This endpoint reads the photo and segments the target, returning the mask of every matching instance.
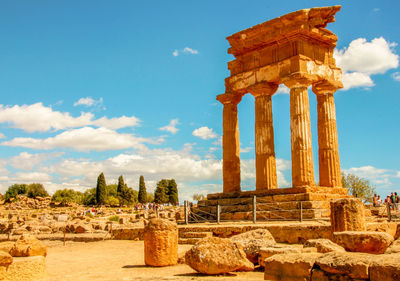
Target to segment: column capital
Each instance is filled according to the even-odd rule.
[[[255,85],[254,85],[248,89],[248,92],[252,94],[255,97],[261,96],[265,96],[267,95],[271,96],[276,93],[277,90],[279,85],[274,83],[259,83]]]
[[[298,77],[294,77],[287,80],[282,83],[290,89],[297,88],[306,88],[314,82],[313,80],[307,77],[303,77],[302,76]]]
[[[243,94],[229,93],[225,93],[217,96],[216,99],[220,102],[225,105],[226,104],[237,104],[241,101]]]
[[[334,94],[338,89],[338,87],[332,84],[325,81],[321,81],[321,82],[314,83],[312,86],[312,91],[317,95]]]

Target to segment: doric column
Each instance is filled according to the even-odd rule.
[[[338,144],[337,129],[334,98],[333,96],[337,89],[335,87],[324,84],[315,84],[312,88],[317,97],[318,127],[319,162],[319,176],[320,186],[329,187],[341,187],[341,173],[339,155]]]
[[[252,88],[248,91],[255,97],[255,132],[256,172],[256,190],[264,190],[277,188],[276,158],[275,159],[274,138],[273,121],[272,110],[272,102],[271,97],[276,91],[279,85],[265,83]]]
[[[285,85],[290,88],[290,108],[291,130],[292,181],[293,187],[311,186],[315,185],[312,148],[311,130],[308,93],[307,88],[311,83],[304,79],[293,79],[284,83]]]
[[[217,100],[221,102],[224,106],[223,111],[223,193],[232,192],[236,192],[241,190],[240,183],[240,147],[239,132],[238,119],[237,104],[241,101],[242,95],[238,94],[225,93],[217,96]]]

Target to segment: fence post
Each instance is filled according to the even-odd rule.
[[[256,196],[253,196],[253,223],[256,223]]]
[[[217,204],[217,224],[221,223],[220,222],[220,216],[221,208],[219,204]]]
[[[303,211],[302,205],[302,201],[298,202],[300,203],[299,210],[299,219],[301,223],[303,220],[303,216],[302,209]]]
[[[184,212],[185,220],[185,224],[188,224],[188,202],[186,199],[184,202]]]
[[[391,207],[389,203],[387,205],[388,221],[390,222],[391,220]]]

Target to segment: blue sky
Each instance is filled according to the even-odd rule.
[[[108,183],[115,183],[121,173],[130,187],[137,188],[139,176],[144,175],[148,190],[152,191],[157,181],[163,178],[176,178],[182,199],[190,199],[193,193],[222,192],[221,140],[222,128],[222,105],[215,100],[215,96],[224,92],[224,79],[230,75],[226,63],[234,58],[227,54],[228,44],[225,37],[252,26],[296,10],[321,6],[342,5],[342,9],[328,28],[339,36],[335,60],[343,70],[344,88],[335,94],[339,143],[342,170],[369,179],[381,195],[394,191],[400,192],[400,113],[400,75],[399,60],[400,26],[397,20],[397,11],[400,7],[396,1],[261,1],[182,1],[0,1],[0,192],[4,193],[10,184],[40,182],[51,192],[61,188],[73,188],[81,191],[95,186],[97,176],[104,171]],[[283,86],[273,98],[274,125],[279,187],[291,186],[289,94]],[[247,94],[239,105],[239,114],[242,168],[242,189],[255,189],[254,152],[254,98]],[[315,95],[309,89],[316,181],[318,181],[318,150]]]

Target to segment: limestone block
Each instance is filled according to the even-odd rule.
[[[269,231],[265,229],[258,229],[250,231],[244,233],[233,236],[230,239],[235,242],[241,243],[246,254],[247,259],[248,259],[255,264],[257,264],[260,250],[263,247],[271,246],[276,244],[275,240]]]
[[[395,240],[387,249],[386,248],[385,254],[389,254],[400,253],[400,239]],[[1,243],[0,246],[1,248]]]
[[[392,255],[383,255],[378,259],[372,262],[369,268],[369,275],[370,281],[383,281],[381,280],[390,281],[400,280],[400,254],[394,254]]]
[[[148,224],[145,226],[144,233],[144,244],[145,264],[151,266],[166,266],[173,265],[177,264],[178,256],[178,231],[176,223],[163,219],[159,219],[155,218],[150,220]]]
[[[221,274],[236,271],[250,271],[254,270],[254,265],[247,258],[241,244],[233,242],[229,239],[223,238],[212,237],[210,238],[206,238],[201,240],[188,251],[185,256],[186,263],[196,271],[206,274]]]
[[[334,243],[331,240],[327,239],[309,239],[304,245],[304,247],[316,247],[318,252],[320,253],[335,252],[345,252],[345,249],[342,247]]]
[[[11,255],[8,252],[0,251],[0,266],[8,266],[12,263],[13,259]]]
[[[5,272],[3,281],[16,281],[14,280],[23,281],[38,281],[43,280],[46,276],[46,261],[44,256],[35,256],[31,257],[20,257],[14,258],[12,263]]]
[[[14,246],[15,242],[11,241],[7,241],[5,242],[0,242],[0,251],[3,251],[9,253],[11,249]]]
[[[345,198],[331,201],[331,229],[332,233],[334,232],[349,231],[365,231],[366,229],[364,209],[364,205],[360,198]]]
[[[363,253],[334,252],[330,252],[325,254],[316,260],[315,264],[320,267],[320,269],[331,274],[347,275],[352,278],[359,279],[368,279],[368,267],[372,260],[370,255]]]
[[[385,251],[394,240],[392,236],[386,233],[382,232],[356,231],[346,231],[342,232],[337,232],[333,233],[333,238],[336,243],[343,247],[348,251],[353,252],[361,252],[375,254],[381,254],[385,252]]]
[[[309,280],[313,266],[315,262],[321,255],[320,253],[303,253],[299,254],[293,253],[287,253],[285,254],[278,254],[270,257],[265,260],[265,267],[264,280],[278,281],[283,280],[300,281]]]
[[[46,256],[47,254],[47,247],[40,242],[35,236],[28,234],[24,234],[16,241],[14,246],[10,249],[10,252],[11,256],[16,257],[20,257],[41,256]]]
[[[274,246],[264,247],[259,250],[259,258],[258,262],[260,266],[265,267],[265,260],[270,257],[274,255],[280,254],[284,254],[295,253],[300,254],[301,252],[301,248],[288,245],[289,246],[275,245]]]

